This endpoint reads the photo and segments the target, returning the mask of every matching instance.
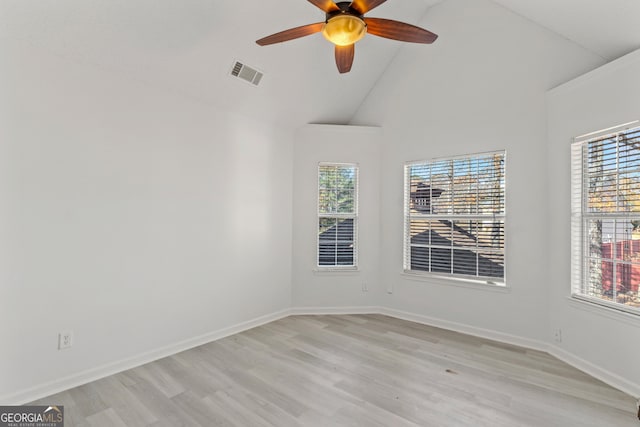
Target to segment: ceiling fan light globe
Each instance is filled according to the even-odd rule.
[[[348,46],[353,44],[363,38],[366,33],[366,25],[364,21],[357,16],[345,14],[346,15],[340,15],[330,18],[325,24],[322,33],[325,38],[332,43],[338,46]]]

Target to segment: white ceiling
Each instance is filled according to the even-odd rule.
[[[609,61],[615,59],[640,48],[640,0],[493,0],[520,15],[559,34]]]
[[[1,0],[0,5],[0,36],[43,49],[74,62],[121,74],[238,113],[298,125],[309,122],[347,123],[403,44],[371,36],[358,43],[353,69],[349,74],[341,75],[336,71],[332,46],[318,34],[281,44],[264,47],[257,46],[254,40],[281,30],[323,20],[325,15],[306,0],[236,0]],[[640,0],[494,0],[515,12],[562,35],[608,60],[613,59],[640,47]],[[390,0],[368,14],[428,26],[429,8],[444,0]],[[236,58],[266,73],[260,87],[256,88],[227,76]],[[419,52],[429,55],[429,45]],[[447,28],[433,30],[443,33]]]

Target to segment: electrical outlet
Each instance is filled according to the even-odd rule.
[[[368,286],[366,282],[363,282],[362,285],[362,292],[368,292]]]
[[[58,349],[60,350],[70,348],[73,344],[73,332],[71,331],[63,331],[58,334]]]
[[[554,337],[555,341],[559,343],[562,342],[562,332],[560,328],[558,328],[554,330]]]
[[[393,284],[389,284],[387,287],[387,293],[389,294],[393,294],[394,290],[393,288]]]

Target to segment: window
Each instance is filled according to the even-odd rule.
[[[327,268],[357,268],[357,224],[358,202],[358,169],[356,164],[336,164],[320,163],[318,170],[318,222],[317,263],[318,267]]]
[[[626,311],[640,312],[640,128],[631,129],[627,126],[608,131],[602,135],[577,138],[572,147],[572,290],[574,297],[580,297]]]
[[[404,270],[413,273],[427,273],[482,281],[493,284],[505,285],[505,152],[495,152],[464,157],[409,163],[405,165],[405,193]]]

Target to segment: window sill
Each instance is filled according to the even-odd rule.
[[[616,307],[611,304],[580,295],[574,294],[567,297],[567,298],[571,306],[575,308],[615,320],[624,322],[633,326],[640,327],[640,310],[635,310],[623,307]]]
[[[360,274],[360,270],[356,267],[337,268],[333,267],[328,267],[326,268],[316,268],[312,270],[314,275],[318,275],[341,276],[349,276],[356,275]]]
[[[444,286],[453,286],[485,291],[505,293],[511,292],[511,288],[504,284],[489,283],[484,280],[477,280],[458,277],[450,277],[446,276],[421,273],[415,273],[406,271],[402,271],[401,276],[409,280],[423,282],[427,282]]]

